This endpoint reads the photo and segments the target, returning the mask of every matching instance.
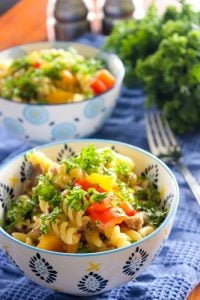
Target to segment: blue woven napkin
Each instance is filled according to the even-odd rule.
[[[177,179],[180,189],[180,202],[172,231],[168,239],[165,243],[159,255],[147,269],[139,276],[134,280],[120,287],[99,295],[90,297],[82,297],[82,299],[101,300],[107,299],[134,300],[185,300],[190,292],[200,281],[200,219],[199,208],[192,194],[183,177],[175,167],[170,166]],[[90,138],[97,138],[110,139],[128,143],[149,150],[146,135],[144,123],[144,106],[145,96],[141,89],[128,90],[124,86],[118,99],[117,106],[110,118],[101,130]],[[68,300],[81,298],[57,292],[42,287],[32,282],[10,262],[3,252],[0,249],[0,300]],[[183,150],[184,158],[184,162],[189,168],[200,182],[200,132],[179,138],[180,144]],[[0,127],[0,163],[11,158],[21,152],[30,148],[30,145],[11,136]],[[79,39],[79,41],[100,47],[104,37],[88,34]]]

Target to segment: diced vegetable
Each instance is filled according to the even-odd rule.
[[[110,226],[114,226],[114,225],[122,223],[126,217],[122,210],[120,211],[113,207],[112,204],[111,200],[108,198],[107,198],[98,203],[94,203],[87,209],[87,213],[91,218],[94,221],[96,221],[100,223],[100,227],[103,223],[103,225]]]
[[[115,83],[116,79],[114,77],[108,70],[104,69],[103,69],[98,72],[98,76],[99,80],[100,80],[105,84],[107,88],[112,88],[112,87]]]
[[[112,88],[116,81],[113,75],[108,71],[104,69],[99,71],[98,71],[96,75],[93,79],[91,83],[91,87],[96,95],[100,94]]]
[[[113,186],[114,182],[114,179],[110,176],[105,175],[96,173],[93,173],[88,176],[87,175],[87,180],[91,183],[97,184],[106,191],[112,191]]]
[[[133,216],[135,215],[137,211],[134,209],[133,208],[131,204],[127,201],[122,201],[119,205],[124,211],[128,216]]]
[[[80,186],[86,191],[91,188],[93,188],[97,190],[97,191],[101,193],[105,192],[106,191],[102,188],[98,186],[98,185],[88,181],[89,180],[83,179],[77,179],[74,184],[76,186]]]
[[[63,247],[66,244],[52,231],[45,235],[42,235],[38,244],[37,247],[43,249],[53,251],[62,251]]]
[[[94,212],[99,212],[99,213],[104,211],[107,210],[107,209],[112,207],[112,205],[111,201],[108,197],[104,199],[99,203],[96,202],[92,203],[92,205],[87,209],[87,213],[88,212],[90,213],[96,211]]]
[[[95,77],[91,84],[91,87],[95,94],[97,95],[107,91],[107,88],[105,84],[100,79],[96,78]]]
[[[49,105],[50,104],[65,103],[71,100],[73,96],[73,93],[72,92],[60,90],[58,90],[60,89],[53,91],[48,94],[46,98]]]

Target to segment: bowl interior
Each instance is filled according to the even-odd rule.
[[[149,153],[137,147],[113,141],[109,141],[88,139],[89,140],[74,140],[57,143],[52,143],[35,148],[43,152],[49,157],[55,161],[60,161],[77,153],[83,148],[87,147],[89,144],[93,144],[96,148],[111,147],[117,152],[132,158],[135,164],[135,172],[137,175],[146,174],[161,192],[162,198],[162,206],[170,210],[164,222],[168,222],[168,221],[174,213],[178,205],[179,193],[178,186],[175,177],[167,166],[158,159]],[[23,183],[26,179],[30,178],[32,170],[30,163],[27,161],[24,153],[1,167],[0,180],[0,219],[2,219],[9,202],[15,198],[20,194]]]
[[[108,68],[116,78],[117,82],[122,80],[124,76],[124,72],[125,72],[123,64],[119,58],[115,54],[106,52],[98,48],[84,44],[73,42],[51,41],[53,42],[39,42],[26,44],[19,46],[13,47],[0,52],[0,60],[10,60],[22,57],[28,53],[35,50],[44,49],[49,49],[53,48],[58,49],[62,49],[66,50],[71,47],[77,50],[77,52],[87,58],[91,58],[91,57],[103,59],[106,63]]]

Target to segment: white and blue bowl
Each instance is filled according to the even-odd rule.
[[[92,143],[96,148],[100,148],[108,146],[113,148],[118,152],[133,158],[135,165],[135,170],[137,174],[146,173],[157,186],[159,190],[162,190],[162,206],[169,208],[169,212],[166,218],[160,226],[153,232],[141,240],[123,248],[98,253],[80,254],[69,254],[43,250],[23,243],[17,240],[10,235],[2,228],[0,228],[0,246],[6,253],[9,259],[18,267],[33,281],[45,287],[69,294],[87,296],[98,294],[119,286],[128,282],[135,278],[145,270],[159,252],[168,236],[171,230],[179,201],[179,190],[176,179],[168,167],[161,161],[149,153],[137,147],[122,143],[113,141],[106,140],[79,139],[81,140],[67,140],[63,142],[57,142],[48,144],[37,148],[56,161],[71,156],[72,153],[80,152],[81,149]],[[24,180],[30,176],[30,165],[25,158],[25,152],[0,168],[0,218],[3,217],[7,206],[9,202],[19,195]]]
[[[100,95],[94,97],[90,99],[79,102],[62,104],[46,104],[41,105],[20,103],[5,99],[0,97],[0,125],[7,129],[7,131],[21,139],[26,140],[33,144],[41,144],[53,141],[87,137],[99,130],[107,120],[115,108],[125,73],[124,67],[120,59],[115,55],[111,53],[107,53],[97,48],[79,43],[65,42],[39,42],[11,48],[0,52],[0,61],[12,59],[21,57],[27,53],[37,49],[58,48],[66,49],[70,46],[76,48],[78,53],[86,57],[99,57],[104,59],[110,71],[116,78],[116,83],[113,88]]]

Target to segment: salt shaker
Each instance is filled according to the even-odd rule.
[[[111,31],[114,24],[119,20],[128,19],[133,17],[134,9],[134,5],[132,0],[106,0],[103,7],[103,11],[104,15],[102,23],[102,30],[105,35],[108,35]]]
[[[53,14],[55,21],[54,23],[55,37],[56,40],[72,40],[84,33],[90,31],[90,26],[89,22],[87,18],[88,14],[88,9],[84,1],[80,0],[56,0],[55,2]]]

